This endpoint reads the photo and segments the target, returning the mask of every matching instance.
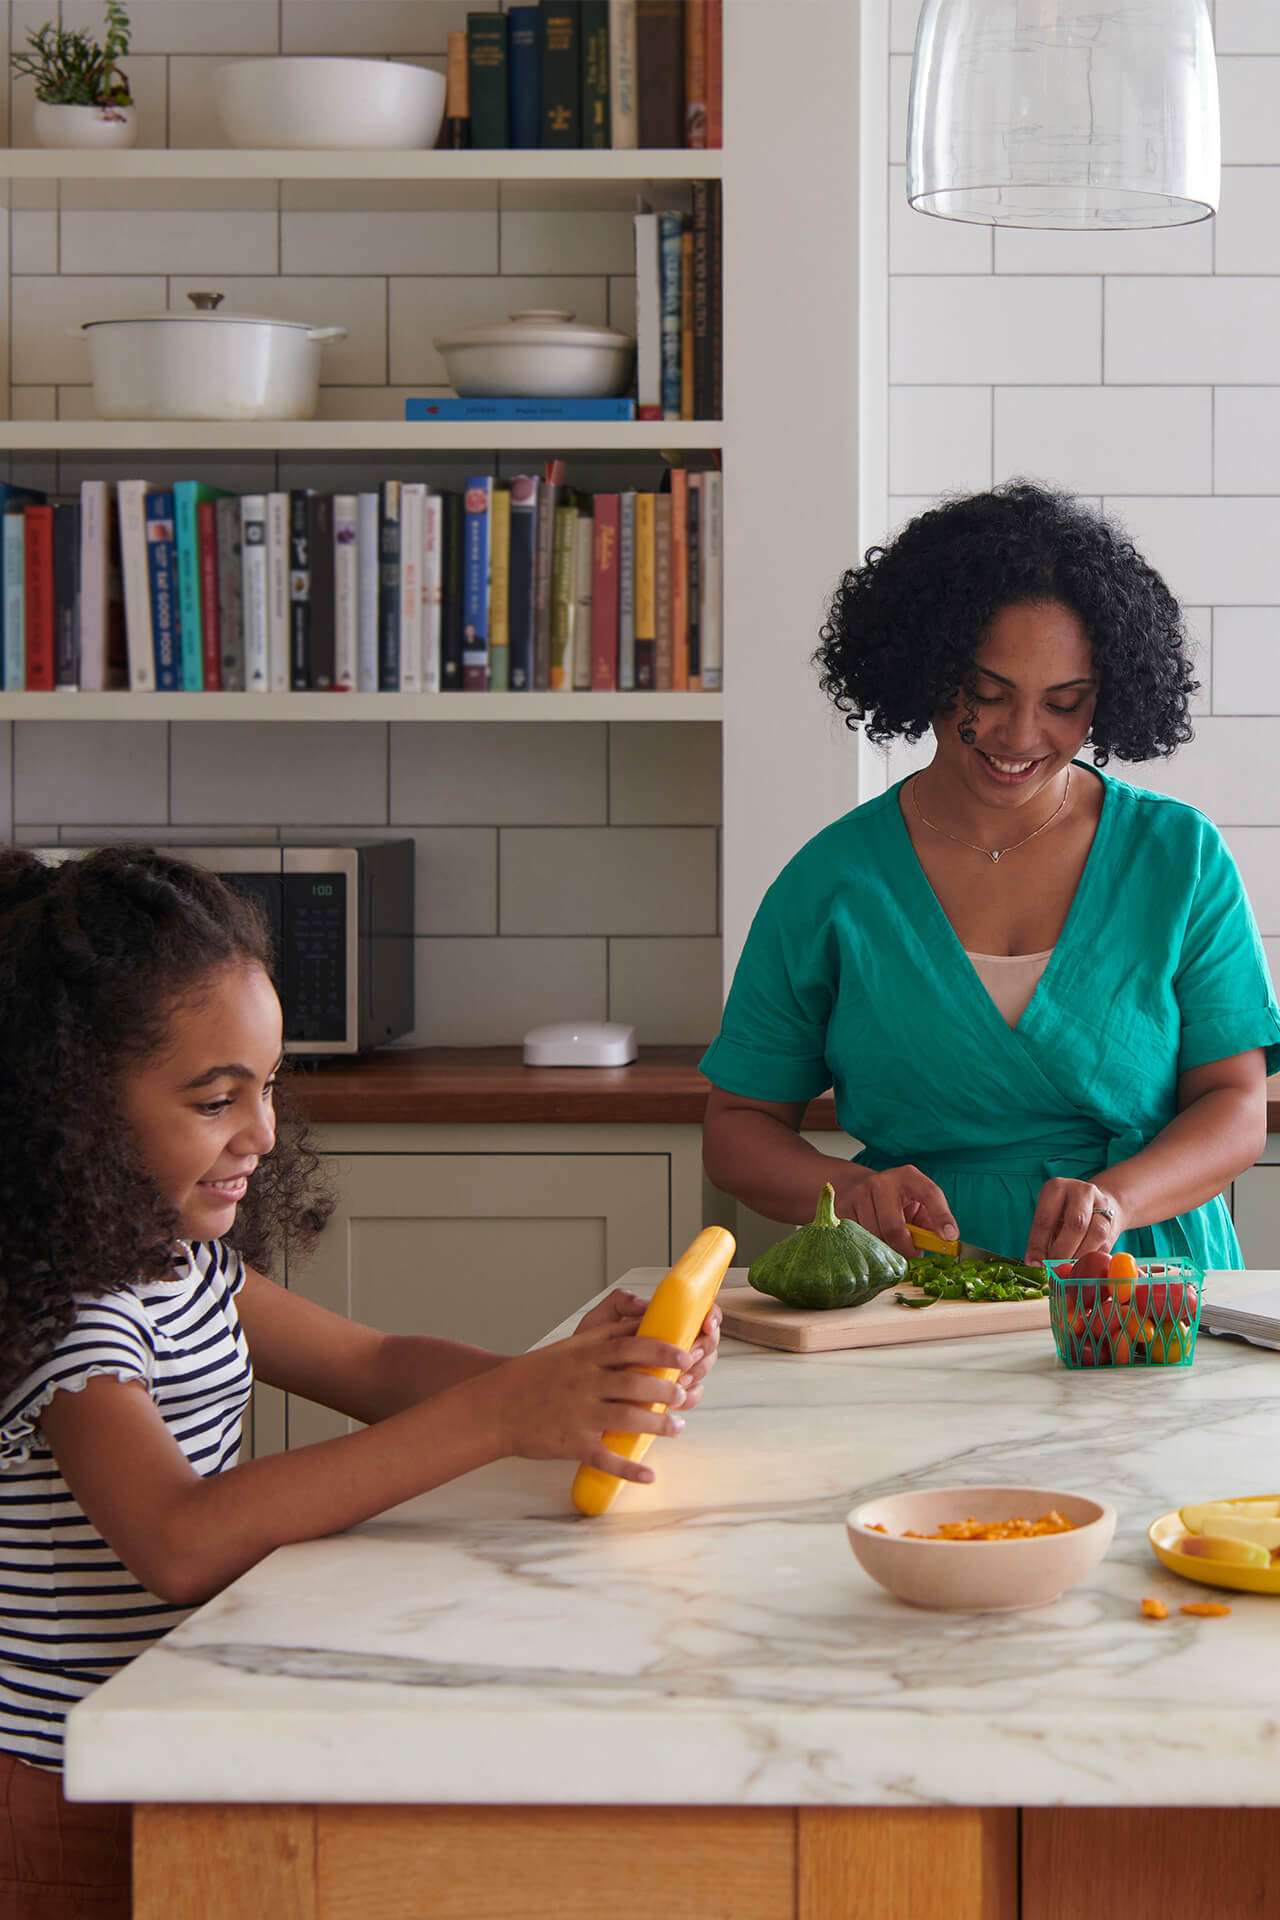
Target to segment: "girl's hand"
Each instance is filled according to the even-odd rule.
[[[873,1173],[853,1169],[852,1176],[837,1184],[836,1211],[843,1218],[851,1218],[909,1259],[919,1252],[907,1231],[907,1222],[925,1227],[944,1238],[958,1238],[958,1229],[944,1192],[915,1166],[908,1164]]]
[[[648,1303],[642,1296],[617,1287],[584,1316],[574,1330],[573,1338],[595,1331],[605,1331],[615,1338],[634,1335]],[[718,1304],[712,1305],[695,1340],[692,1353],[693,1365],[681,1375],[679,1383],[686,1391],[682,1411],[687,1413],[701,1401],[705,1378],[717,1360],[722,1312]]]
[[[616,1336],[633,1333],[647,1305],[646,1299],[623,1288],[615,1288],[580,1320],[570,1337],[577,1337],[593,1331],[607,1329]]]
[[[1123,1212],[1115,1196],[1090,1181],[1057,1177],[1046,1182],[1041,1190],[1023,1259],[1034,1265],[1048,1258],[1074,1259],[1088,1253],[1109,1250],[1126,1228]]]
[[[673,1368],[685,1375],[695,1366],[690,1353],[666,1342],[637,1336],[607,1323],[513,1359],[477,1378],[473,1384],[496,1423],[499,1457],[576,1460],[630,1481],[652,1482],[653,1471],[641,1463],[626,1460],[605,1448],[602,1436],[609,1431],[671,1436],[680,1433],[685,1421],[673,1410],[686,1402],[686,1393],[678,1380],[667,1381],[642,1372],[641,1368]]]

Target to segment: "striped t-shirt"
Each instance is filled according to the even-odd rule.
[[[196,1472],[206,1478],[236,1464],[242,1415],[252,1387],[252,1369],[233,1297],[244,1283],[243,1260],[234,1250],[216,1241],[182,1244],[182,1263],[170,1281],[140,1283],[126,1291],[78,1298],[76,1320],[58,1348],[0,1402],[0,1749],[49,1769],[61,1766],[64,1719],[71,1706],[187,1616],[144,1588],[91,1525],[64,1481],[36,1419],[58,1390],[79,1391],[94,1374],[145,1383],[171,1434]]]

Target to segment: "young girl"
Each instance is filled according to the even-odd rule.
[[[338,1532],[474,1468],[506,1456],[587,1462],[634,1481],[652,1481],[652,1470],[605,1451],[606,1430],[676,1434],[684,1423],[671,1408],[695,1406],[718,1345],[719,1311],[713,1308],[692,1354],[634,1333],[644,1302],[617,1290],[560,1343],[514,1358],[436,1338],[386,1336],[292,1295],[263,1272],[286,1242],[295,1258],[320,1231],[329,1209],[313,1154],[279,1098],[283,1027],[259,910],[211,874],[144,846],[117,846],[53,868],[16,849],[0,850],[0,1721],[0,1920],[92,1913],[128,1916],[128,1808],[67,1804],[59,1789],[63,1720],[71,1705],[277,1546]],[[238,1466],[241,1419],[254,1375],[367,1423],[362,1432]],[[679,1367],[678,1382],[657,1381],[640,1367]]]

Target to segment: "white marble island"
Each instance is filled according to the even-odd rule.
[[[236,1839],[261,1894],[262,1846],[284,1878],[255,1911],[499,1916],[652,1912],[654,1885],[636,1886],[621,1861],[659,1837],[696,1877],[695,1916],[892,1917],[1003,1920],[1017,1912],[1017,1809],[1106,1808],[1111,1813],[1022,1815],[1022,1915],[1072,1916],[1069,1866],[1086,1820],[1090,1915],[1142,1916],[1163,1857],[1189,1901],[1198,1858],[1239,1876],[1242,1914],[1257,1843],[1280,1853],[1280,1816],[1202,1810],[1280,1808],[1280,1600],[1191,1588],[1154,1562],[1144,1532],[1158,1512],[1190,1500],[1280,1489],[1280,1354],[1202,1335],[1194,1367],[1070,1374],[1057,1365],[1048,1332],[847,1353],[790,1356],[730,1342],[683,1437],[655,1447],[656,1485],[626,1489],[610,1516],[586,1522],[568,1507],[569,1467],[508,1462],[438,1491],[348,1535],[277,1552],[76,1710],[70,1718],[67,1783],[71,1796],[144,1802],[137,1826],[138,1920],[162,1914],[166,1845],[190,1858],[200,1832]],[[846,1509],[876,1491],[944,1483],[1003,1482],[1094,1493],[1118,1508],[1117,1539],[1096,1573],[1048,1609],[1002,1615],[938,1615],[904,1608],[867,1579],[848,1553]],[[567,1848],[541,1906],[530,1861],[557,1833]],[[1198,1621],[1177,1614],[1180,1601],[1227,1598],[1230,1618]],[[1215,1298],[1253,1290],[1276,1275],[1215,1276]],[[881,1906],[829,1904],[867,1890],[879,1872],[887,1891]],[[1144,1593],[1168,1599],[1167,1622],[1139,1617]],[[424,1860],[433,1861],[433,1903],[414,1905]],[[230,1916],[211,1882],[208,1903],[182,1912]],[[384,1876],[376,1906],[356,1869]],[[643,1270],[625,1278],[642,1292],[660,1276]],[[1147,1851],[1140,1899],[1128,1884]]]

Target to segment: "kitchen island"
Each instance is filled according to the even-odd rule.
[[[1071,1374],[1058,1367],[1048,1333],[797,1356],[729,1343],[683,1438],[655,1447],[656,1485],[628,1488],[603,1520],[579,1520],[568,1506],[568,1466],[503,1462],[343,1536],[278,1551],[72,1712],[66,1787],[72,1797],[137,1801],[135,1920],[311,1919],[627,1920],[662,1909],[713,1920],[1139,1920],[1263,1914],[1280,1895],[1280,1600],[1189,1587],[1154,1562],[1144,1532],[1155,1515],[1181,1502],[1280,1489],[1280,1354],[1202,1335],[1194,1367]],[[1108,1498],[1120,1514],[1112,1551],[1083,1584],[1044,1610],[986,1615],[918,1613],[890,1599],[852,1561],[842,1523],[850,1505],[888,1489],[977,1481],[1038,1485]],[[1230,1299],[1280,1276],[1215,1275],[1211,1294]],[[1189,1619],[1179,1602],[1225,1597],[1229,1618]],[[1167,1599],[1168,1621],[1140,1617],[1146,1594]],[[624,1278],[642,1292],[661,1276],[645,1269]]]

